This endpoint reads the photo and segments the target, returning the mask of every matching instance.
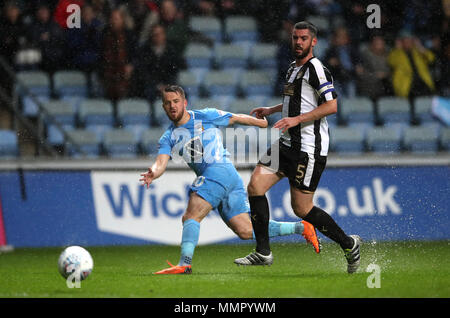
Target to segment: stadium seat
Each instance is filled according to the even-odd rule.
[[[87,80],[86,76],[83,72],[79,71],[74,71],[64,70],[62,71],[57,71],[53,76],[53,82],[55,93],[61,97],[66,96],[80,96],[87,97],[88,93]]]
[[[206,74],[204,84],[204,88],[210,97],[221,96],[237,96],[239,78],[236,74],[229,70],[214,70],[216,71],[211,71]]]
[[[364,138],[365,138],[361,132],[358,129],[350,127],[341,127],[337,126],[331,131],[330,136],[330,150],[336,152],[340,154],[359,154],[363,153],[365,149]]]
[[[233,42],[245,41],[249,41],[254,42],[258,41],[259,35],[256,19],[252,17],[248,16],[242,16],[238,15],[236,16],[228,16],[224,22],[225,32],[229,40]]]
[[[50,77],[47,73],[40,71],[25,71],[17,73],[16,92],[22,96],[31,93],[38,96],[50,96],[51,92]]]
[[[61,146],[65,143],[65,139],[63,131],[67,133],[69,131],[73,130],[75,126],[71,125],[61,125],[61,129],[55,125],[51,124],[47,125],[47,140],[51,145],[56,146]]]
[[[191,29],[200,33],[206,36],[211,39],[215,42],[222,42],[222,27],[220,19],[216,17],[210,16],[192,16],[189,21],[189,25]]]
[[[340,109],[340,114],[343,121],[348,124],[357,123],[370,123],[374,124],[375,122],[374,109],[372,101],[366,97],[360,97],[346,98],[344,97],[339,100],[339,104],[338,109]]]
[[[412,126],[405,129],[403,140],[403,145],[405,149],[413,153],[420,154],[432,154],[437,152],[439,144],[438,141],[439,134],[434,127],[426,126]]]
[[[277,54],[278,52],[278,47],[276,44],[264,43],[259,44],[255,44],[251,49],[250,59],[249,61],[251,66],[255,68],[262,69],[276,69],[278,66]]]
[[[319,36],[317,43],[314,47],[314,54],[317,58],[321,60],[325,58],[326,53],[329,47],[329,42],[326,38],[322,38]]]
[[[70,141],[72,141],[78,145],[87,157],[97,158],[100,154],[100,142],[97,136],[94,132],[88,130],[82,129],[75,129],[67,132],[69,137],[65,144],[67,154],[72,157],[81,157],[82,153],[79,152],[77,147]]]
[[[210,69],[212,65],[212,61],[213,53],[212,49],[208,46],[204,44],[194,43],[189,43],[186,48],[183,55],[186,62],[188,68],[199,68]]]
[[[88,126],[93,125],[101,125],[114,126],[114,119],[113,106],[111,102],[105,99],[85,99],[80,105],[79,115],[79,119],[82,125]]]
[[[157,154],[158,150],[158,143],[160,138],[165,131],[165,128],[151,128],[143,132],[141,139],[141,147],[144,153],[148,155],[153,155]]]
[[[0,130],[0,159],[10,159],[15,158],[19,156],[19,148],[17,135],[15,131],[11,130]]]
[[[117,104],[117,113],[118,121],[122,126],[137,125],[150,125],[150,104],[144,99],[130,98],[120,100]]]
[[[22,96],[21,100],[22,104],[22,114],[28,117],[36,117],[39,113],[39,109],[38,102],[42,107],[42,104],[47,102],[50,100],[50,96],[39,95],[35,95],[35,97],[27,96]]]
[[[202,78],[201,75],[197,74],[194,72],[190,70],[184,70],[180,72],[179,72],[177,76],[177,81],[178,85],[182,86],[185,91],[186,95],[190,98],[200,96],[200,90]]]
[[[306,18],[306,21],[308,21],[317,27],[317,28],[320,34],[322,32],[327,32],[330,28],[330,24],[328,19],[326,17],[318,15],[314,15],[314,16],[311,15]]]
[[[272,96],[274,88],[272,82],[268,73],[264,71],[259,71],[253,70],[251,71],[247,71],[242,74],[242,78],[240,82],[240,87],[243,95],[247,97],[252,96],[268,96],[266,97]]]
[[[235,69],[243,69],[248,66],[249,56],[249,50],[245,45],[236,44],[230,43],[232,44],[224,44],[216,45],[214,52],[215,60],[216,63],[219,68],[224,69],[234,68]]]
[[[106,132],[113,129],[114,128],[110,125],[94,124],[90,124],[85,127],[86,130],[91,132],[94,133],[98,141],[101,143],[103,142]]]
[[[188,100],[188,109],[195,109],[212,108],[216,108],[222,110],[229,110],[229,106],[232,101],[234,99],[227,96],[218,96],[214,98],[196,98]]]
[[[45,113],[41,113],[42,117],[47,124],[53,124],[52,120],[48,119],[50,117],[56,121],[61,125],[71,126],[75,126],[76,122],[76,114],[72,106],[68,103],[62,100],[50,100],[47,102],[42,104]]]
[[[367,133],[366,139],[368,150],[373,152],[380,153],[397,153],[401,151],[402,144],[401,143],[401,135],[396,130],[391,127],[374,127],[369,129]]]
[[[435,122],[435,120],[432,115],[432,109],[433,97],[431,96],[425,96],[421,97],[416,97],[413,102],[414,104],[414,117],[418,122],[422,124],[425,123]]]
[[[111,129],[113,130],[106,131],[104,136],[103,145],[105,151],[108,156],[116,158],[133,158],[137,156],[138,150],[138,143],[134,135],[130,131],[123,129]]]
[[[380,118],[383,123],[404,123],[409,124],[411,121],[411,111],[409,102],[407,99],[399,97],[380,97],[377,103],[378,107],[378,113]]]
[[[252,111],[251,110],[257,107],[259,107],[262,105],[258,105],[255,101],[252,101],[248,99],[242,98],[238,98],[231,102],[229,107],[229,111],[236,114],[248,114]]]
[[[439,143],[440,149],[444,150],[445,151],[450,152],[450,127],[446,127],[442,129],[441,128],[441,132],[439,136]]]

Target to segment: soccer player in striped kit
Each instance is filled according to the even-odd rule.
[[[360,261],[360,248],[361,240],[358,235],[346,235],[329,214],[313,204],[313,197],[326,163],[329,144],[329,132],[326,116],[337,112],[337,97],[330,72],[313,54],[313,48],[317,42],[317,28],[306,20],[295,24],[291,37],[292,50],[295,57],[288,70],[284,87],[282,103],[271,107],[256,108],[250,112],[258,118],[263,118],[277,112],[282,112],[282,118],[273,127],[281,129],[281,136],[260,160],[253,172],[248,188],[251,218],[256,240],[256,251],[245,257],[236,259],[235,263],[241,265],[269,265],[273,263],[273,257],[270,248],[268,232],[269,208],[265,193],[285,176],[289,179],[292,207],[296,215],[310,223],[326,236],[340,245],[347,260],[347,272],[352,273],[358,269]]]

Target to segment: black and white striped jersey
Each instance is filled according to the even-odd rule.
[[[295,62],[291,63],[287,73],[283,94],[283,100],[282,117],[292,117],[312,111],[324,102],[337,98],[333,83],[333,79],[328,69],[315,57],[313,57],[301,66],[296,66]],[[325,117],[315,121],[307,122],[291,128],[287,132],[281,134],[280,140],[284,145],[297,150],[316,155],[327,156],[329,145],[329,135],[328,124]]]

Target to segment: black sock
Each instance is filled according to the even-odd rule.
[[[332,240],[338,243],[343,249],[352,248],[353,246],[353,239],[345,234],[343,230],[338,226],[331,216],[321,209],[315,206],[311,210],[303,219],[311,224],[315,227],[323,234]]]
[[[249,200],[251,212],[251,220],[256,241],[256,251],[261,254],[266,256],[270,254],[269,233],[268,229],[269,219],[269,207],[267,199],[265,195],[260,196],[249,196]]]

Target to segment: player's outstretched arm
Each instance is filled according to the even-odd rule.
[[[301,123],[313,121],[320,119],[328,115],[333,114],[337,112],[337,99],[333,99],[325,102],[315,109],[309,112],[293,117],[285,117],[274,124],[273,128],[279,128],[284,132],[288,129],[296,126]]]
[[[146,173],[142,173],[141,175],[141,179],[138,180],[142,182],[142,185],[146,185],[148,189],[150,185],[153,181],[154,180],[158,178],[165,172],[170,156],[166,154],[161,154],[159,155],[158,155],[154,164],[150,167]]]
[[[277,112],[281,112],[283,104],[279,104],[271,107],[261,107],[253,109],[250,113],[250,115],[255,115],[256,117],[257,118],[262,119],[272,114]]]
[[[232,114],[232,116],[229,121],[229,125],[238,124],[252,126],[256,126],[261,128],[265,128],[269,125],[268,124],[267,120],[263,117],[264,118],[256,118],[252,116],[244,114]]]

